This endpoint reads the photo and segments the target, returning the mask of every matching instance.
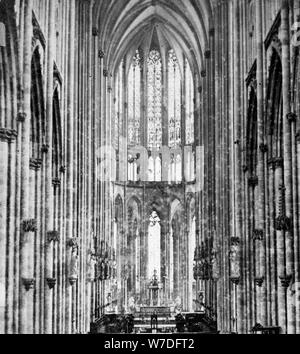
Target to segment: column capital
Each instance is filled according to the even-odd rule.
[[[76,238],[71,238],[67,241],[67,245],[69,248],[78,247],[78,239]]]
[[[36,171],[40,170],[42,165],[42,159],[31,158],[30,161],[30,169]]]
[[[50,290],[54,288],[55,287],[57,282],[56,278],[47,278],[46,281]]]
[[[264,230],[260,229],[255,229],[253,232],[253,239],[254,241],[258,240],[259,241],[263,241],[264,239]]]
[[[61,186],[61,180],[59,178],[55,178],[52,180],[52,184],[54,188],[57,188]]]
[[[230,242],[231,242],[231,246],[238,246],[240,243],[240,238],[238,237],[231,237]]]
[[[93,27],[92,30],[92,35],[95,37],[99,35],[99,31],[97,27]]]
[[[60,240],[60,235],[58,231],[48,231],[47,234],[47,239],[48,243],[55,242],[59,242]]]
[[[42,152],[43,154],[47,154],[49,152],[50,146],[47,144],[43,144],[42,147]]]
[[[257,176],[253,176],[249,178],[248,181],[248,182],[251,187],[256,187],[258,184],[258,178]]]
[[[240,281],[240,277],[230,277],[230,281],[235,285],[237,285],[235,286],[239,285]]]
[[[60,173],[64,174],[65,173],[67,169],[66,166],[61,166],[60,169]]]
[[[100,59],[103,59],[105,55],[104,51],[103,50],[99,50],[98,55]]]
[[[25,288],[27,292],[34,289],[35,285],[35,279],[31,278],[23,278],[22,281],[23,285]]]
[[[281,168],[283,168],[284,161],[282,157],[277,157],[270,159],[268,162],[268,163],[271,167],[272,168],[275,170]]]
[[[22,123],[25,122],[26,118],[27,118],[27,114],[24,112],[18,112],[17,117],[17,121]]]
[[[293,277],[292,275],[285,275],[283,276],[279,276],[279,278],[281,282],[282,287],[287,288],[289,287]]]
[[[22,223],[22,228],[25,233],[34,232],[32,233],[37,232],[37,221],[34,219],[30,219],[28,220],[24,220]]]
[[[254,280],[255,284],[259,287],[263,287],[262,286],[264,282],[264,277],[255,277]]]
[[[1,128],[0,129],[0,141],[5,141],[10,143],[16,139],[18,135],[17,132],[17,131],[11,129]]]
[[[293,225],[292,219],[288,217],[285,215],[280,215],[276,220],[275,224],[276,228],[277,231],[281,231],[288,232],[292,230],[292,223]]]
[[[69,282],[71,286],[73,286],[77,283],[78,279],[78,277],[72,276],[70,277],[69,278]]]
[[[263,144],[260,144],[259,148],[262,153],[267,153],[268,151],[268,146],[266,144],[262,143]]]
[[[212,50],[208,49],[204,52],[204,55],[205,59],[210,59],[211,57],[211,51]]]

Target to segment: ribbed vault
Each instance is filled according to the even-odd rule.
[[[147,46],[147,39],[151,38],[151,33],[156,29],[159,36],[162,41],[166,41],[176,52],[179,59],[182,52],[186,56],[191,64],[194,73],[198,73],[202,69],[203,57],[205,51],[209,46],[209,31],[212,26],[210,22],[212,18],[212,8],[210,0],[180,0],[176,1],[162,0],[115,0],[113,1],[103,0],[94,2],[94,24],[99,30],[99,42],[100,48],[105,52],[105,62],[111,73],[117,68],[122,58],[128,53],[134,54],[135,51],[140,45]]]

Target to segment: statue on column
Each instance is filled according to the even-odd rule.
[[[214,280],[215,280],[219,279],[220,276],[219,267],[217,256],[217,252],[213,247],[211,254],[211,260],[212,276]]]
[[[102,259],[100,267],[101,269],[101,275],[100,279],[103,280],[105,280],[105,261],[103,260]]]
[[[174,309],[176,314],[181,314],[182,312],[182,301],[180,297],[178,296],[175,301],[175,307]]]
[[[240,274],[239,255],[239,243],[240,243],[238,238],[233,238],[231,239],[230,256],[230,276],[233,278],[239,278]]]
[[[199,297],[198,302],[200,306],[200,312],[205,312],[205,299],[204,292],[201,291],[199,294]]]
[[[87,278],[92,281],[94,280],[96,275],[95,272],[95,267],[97,262],[96,261],[95,256],[92,251],[91,253],[90,251],[87,267]]]
[[[112,293],[108,293],[106,298],[107,302],[107,311],[108,313],[112,313],[114,310],[112,297]]]
[[[70,277],[76,279],[78,278],[78,246],[76,245],[75,244],[72,248],[72,252],[70,266]]]
[[[135,300],[133,296],[131,297],[130,297],[128,305],[129,305],[129,312],[132,314],[134,314],[136,309]]]

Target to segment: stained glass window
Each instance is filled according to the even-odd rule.
[[[180,71],[177,58],[173,49],[169,51],[168,66],[168,105],[169,127],[169,147],[173,148],[178,147],[181,143],[181,82]]]
[[[176,167],[175,168],[176,170],[175,174],[176,174],[175,178],[175,182],[178,183],[182,182],[182,159],[180,155],[177,155],[175,163]]]
[[[123,98],[123,77],[124,63],[122,59],[116,78],[115,107],[115,147],[118,148],[119,142],[119,138],[122,134],[123,124],[123,103],[124,105]]]
[[[139,52],[137,50],[130,68],[128,82],[128,141],[130,145],[140,145],[140,129],[141,107],[141,60]]]
[[[149,55],[147,64],[148,86],[147,84],[148,94],[148,148],[151,150],[160,148],[162,144],[162,62],[160,53],[156,50],[152,50]]]
[[[194,86],[193,77],[189,63],[187,58],[185,62],[186,66],[186,144],[193,144],[194,142]]]
[[[150,157],[148,163],[148,181],[150,182],[154,182],[155,180],[155,163],[153,157]]]

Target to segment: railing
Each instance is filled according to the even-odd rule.
[[[253,327],[252,332],[254,334],[271,335],[279,335],[281,331],[281,327],[274,326],[272,327],[263,327],[262,325],[258,324],[257,324]]]

